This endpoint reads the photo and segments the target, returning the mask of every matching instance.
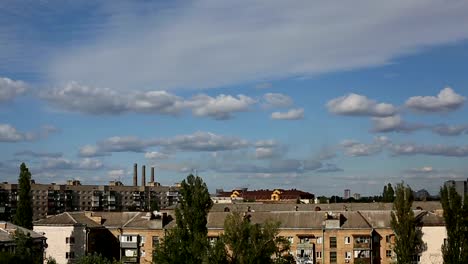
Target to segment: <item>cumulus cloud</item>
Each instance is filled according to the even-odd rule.
[[[42,163],[40,170],[42,171],[45,170],[96,170],[100,169],[104,167],[104,165],[101,161],[93,159],[86,158],[76,161],[71,160],[61,157],[58,158],[45,158]]]
[[[376,117],[372,118],[373,128],[372,127],[372,132],[407,132],[407,133],[426,128],[426,126],[424,125],[409,123],[403,121],[400,115],[393,115],[395,116],[383,117]]]
[[[227,136],[219,135],[213,133],[207,132],[199,132],[194,133],[190,135],[179,135],[171,138],[159,140],[158,139],[157,144],[166,147],[167,149],[171,149],[183,151],[219,151],[240,149],[249,147],[250,143],[246,140],[239,138],[231,136]]]
[[[4,77],[0,77],[0,103],[10,101],[16,97],[20,95],[25,93],[27,89],[27,84],[21,81],[17,81]]]
[[[104,1],[100,7],[107,12],[96,12],[106,22],[96,25],[95,34],[78,49],[74,44],[58,50],[56,46],[49,47],[56,49],[52,62],[46,64],[50,79],[61,81],[75,80],[88,81],[94,85],[106,85],[130,88],[149,86],[175,88],[196,88],[215,87],[252,81],[277,79],[293,76],[311,76],[323,73],[383,65],[404,54],[416,52],[426,47],[465,40],[468,36],[466,11],[468,4],[463,1],[442,2],[433,0],[423,1],[389,1],[384,8],[376,1],[366,0],[359,3],[359,9],[354,2],[344,3],[305,1],[296,2],[254,1],[247,4],[218,1],[200,1],[178,5],[171,5],[169,9],[162,8],[158,3],[138,1],[121,5]]]
[[[146,152],[144,156],[146,157],[144,158],[151,160],[155,160],[168,159],[170,156],[168,154],[155,151],[150,151],[152,152]]]
[[[232,117],[232,113],[249,111],[251,106],[256,103],[256,100],[244,95],[239,95],[236,97],[229,95],[222,94],[215,97],[213,97],[206,95],[199,95],[195,96],[190,100],[186,102],[186,105],[190,107],[192,111],[195,116],[210,117],[220,120],[230,119]]]
[[[393,144],[389,146],[389,149],[394,156],[411,155],[419,155],[417,154],[424,155],[441,156],[452,157],[468,157],[468,146],[452,146],[440,144],[434,145],[419,145],[412,143],[408,143],[406,144]]]
[[[27,135],[18,131],[17,130],[16,128],[8,124],[0,124],[0,142],[15,142],[22,141],[27,139]]]
[[[185,99],[165,91],[160,91],[156,90],[143,92],[137,91],[129,92],[106,88],[91,87],[74,82],[68,82],[66,85],[45,90],[40,93],[40,97],[49,102],[53,107],[67,111],[98,115],[98,114],[117,115],[131,112],[136,113],[167,115],[176,115],[187,109],[191,110],[194,116],[207,117],[220,120],[232,118],[233,113],[249,111],[251,106],[255,104],[256,100],[244,95],[232,96],[223,94],[213,97],[206,95],[197,95],[189,99]]]
[[[37,158],[41,158],[45,157],[52,158],[58,158],[63,156],[63,153],[59,152],[39,152],[28,150],[23,150],[25,151],[20,151],[15,153],[14,155],[17,156],[27,156]]]
[[[53,106],[71,112],[79,112],[89,114],[121,114],[127,112],[149,113],[162,114],[177,114],[181,109],[181,98],[164,91],[135,92],[131,93],[123,93],[113,89],[105,88],[92,87],[80,84],[76,82],[68,82],[66,85],[45,90],[40,93],[41,97],[49,102]]]
[[[406,107],[419,112],[424,112],[428,113],[435,112],[446,112],[453,111],[459,108],[463,105],[467,98],[458,94],[450,87],[445,87],[447,88],[442,89],[437,96],[417,96],[409,98],[405,103]]]
[[[263,105],[267,108],[272,108],[276,107],[281,108],[289,107],[293,105],[293,99],[289,96],[279,93],[266,93],[263,97],[263,98],[265,102]]]
[[[333,99],[328,102],[326,106],[330,112],[339,115],[362,116],[387,117],[392,116],[396,114],[397,110],[393,105],[386,103],[378,103],[374,100],[372,100],[362,95],[352,93],[347,95]]]
[[[257,141],[255,144],[255,158],[258,159],[265,159],[278,158],[282,156],[286,150],[287,149],[283,146],[282,146],[277,142],[273,140],[260,140],[262,141]]]
[[[108,171],[107,176],[112,179],[119,179],[124,176],[126,175],[126,174],[125,170],[121,169],[115,169],[117,170],[112,170]]]
[[[146,152],[145,157],[149,158],[157,156],[161,158],[168,153],[175,151],[202,152],[210,152],[232,150],[242,149],[250,147],[251,144],[246,140],[237,137],[220,135],[208,132],[199,132],[187,135],[178,135],[170,138],[150,139],[143,139],[133,136],[118,136],[110,137],[106,139],[98,141],[96,145],[86,145],[80,148],[79,155],[83,157],[94,157],[98,156],[109,155],[113,152],[137,152],[135,153]],[[148,152],[147,149],[151,147],[158,147],[163,148],[163,152]]]
[[[387,137],[381,136],[379,137],[375,137],[372,143],[361,143],[357,141],[353,140],[344,140],[341,144],[342,148],[344,149],[344,153],[348,156],[354,157],[374,155],[380,153],[384,148],[386,146],[391,142]]]
[[[294,120],[303,119],[304,117],[304,109],[302,108],[298,108],[296,109],[290,109],[289,111],[285,112],[273,112],[271,115],[271,119],[276,120]]]
[[[432,127],[433,132],[442,136],[458,136],[462,134],[468,134],[468,125],[454,125],[440,124]]]

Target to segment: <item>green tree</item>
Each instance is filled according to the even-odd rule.
[[[418,254],[422,249],[423,244],[421,238],[422,234],[416,225],[416,220],[412,209],[413,195],[411,188],[401,183],[396,186],[396,196],[393,205],[393,210],[391,214],[391,225],[395,235],[395,243],[394,250],[397,256],[397,264],[410,264],[414,255]]]
[[[33,218],[32,200],[30,195],[31,183],[30,185],[31,179],[31,174],[28,169],[23,162],[20,167],[20,173],[18,181],[19,185],[19,199],[17,208],[16,213],[14,219],[14,223],[25,228],[32,230],[33,226],[32,222]]]
[[[393,202],[394,200],[394,194],[395,196],[394,190],[391,184],[392,183],[387,183],[389,184],[385,185],[383,190],[382,197],[382,201],[385,202]]]
[[[117,264],[122,263],[115,260],[112,261],[106,258],[99,254],[87,254],[89,255],[82,256],[77,259],[74,263],[79,264]]]
[[[201,178],[197,176],[189,175],[186,179],[182,181],[180,191],[181,199],[175,211],[176,219],[176,227],[169,231],[162,242],[162,244],[154,250],[153,260],[157,263],[185,263],[189,264],[194,263],[201,263],[207,260],[210,247],[207,236],[207,215],[213,204],[206,185]]]
[[[453,186],[445,186],[440,189],[440,194],[447,234],[447,242],[442,245],[442,251],[444,262],[446,264],[457,264],[468,263],[468,237],[467,231],[468,222],[467,224],[468,216],[468,205],[462,201],[462,197],[458,194]]]
[[[286,254],[289,250],[290,246],[288,240],[283,237],[278,236],[278,230],[280,223],[268,220],[262,224],[252,224],[248,216],[242,216],[238,213],[234,213],[227,216],[224,225],[224,233],[220,238],[229,250],[227,257],[228,263],[234,264],[261,263],[291,263],[291,258]]]

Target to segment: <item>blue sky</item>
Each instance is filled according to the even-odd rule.
[[[205,179],[211,191],[217,188],[297,188],[320,195],[342,194],[344,188],[366,195],[381,193],[384,184],[404,181],[416,189],[425,188],[434,194],[446,179],[467,179],[468,135],[467,107],[468,87],[467,73],[468,65],[468,3],[464,1],[394,1],[383,4],[368,0],[345,3],[334,1],[319,2],[313,1],[174,1],[169,4],[153,1],[7,1],[0,2],[0,176],[3,181],[16,181],[20,162],[26,162],[37,182],[64,182],[68,179],[78,179],[85,183],[103,184],[116,178],[130,185],[133,163],[156,167],[156,179],[163,184],[174,184],[195,170]]]

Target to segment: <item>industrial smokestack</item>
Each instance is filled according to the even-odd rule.
[[[133,186],[137,186],[137,163],[134,164],[134,169],[133,182]]]
[[[155,168],[153,167],[151,167],[151,182],[154,183],[155,182],[154,178],[155,174]]]
[[[142,184],[140,185],[145,186],[146,184],[146,167],[144,164],[142,167]]]

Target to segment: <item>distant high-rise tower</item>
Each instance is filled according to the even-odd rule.
[[[344,192],[344,199],[349,199],[351,197],[351,193],[350,189],[345,189]]]

